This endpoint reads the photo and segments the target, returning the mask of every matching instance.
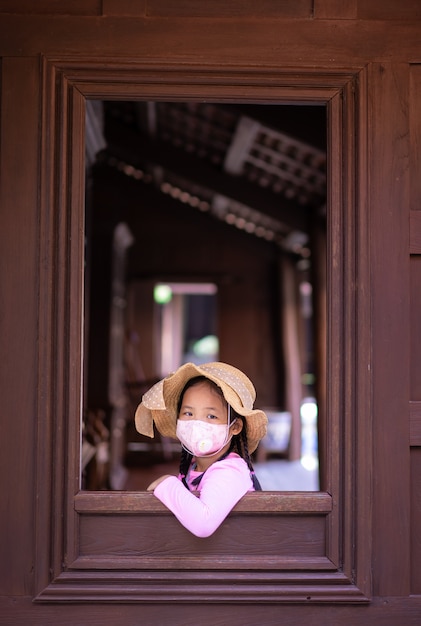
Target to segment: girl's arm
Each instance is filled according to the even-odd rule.
[[[185,487],[175,476],[168,476],[155,487],[154,495],[170,509],[184,527],[198,537],[204,538],[210,536],[220,525],[235,505],[247,491],[252,490],[252,483],[249,470],[244,460],[240,458],[227,458],[212,465],[205,473],[202,479],[199,498],[189,491]]]

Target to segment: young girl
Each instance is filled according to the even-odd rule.
[[[142,434],[153,437],[153,422],[162,435],[179,439],[182,445],[179,477],[165,474],[149,485],[148,489],[173,512],[182,525],[198,537],[208,537],[217,529],[235,505],[246,492],[261,489],[253,470],[250,455],[256,448],[261,438],[266,434],[267,418],[264,412],[253,408],[256,393],[254,386],[245,374],[236,368],[224,363],[211,363],[200,365],[188,363],[155,385],[144,395],[135,415],[136,428]]]

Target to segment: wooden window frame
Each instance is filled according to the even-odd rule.
[[[42,63],[43,86],[42,97],[40,191],[41,215],[39,249],[39,369],[36,540],[36,602],[232,602],[329,602],[364,603],[370,599],[371,508],[369,476],[372,463],[370,393],[367,375],[370,361],[369,326],[368,220],[362,192],[367,164],[367,103],[366,70],[359,68],[336,70],[187,66],[170,63],[106,62],[102,60],[43,58]],[[327,404],[321,492],[311,493],[264,492],[245,496],[227,519],[221,535],[227,539],[222,549],[217,539],[197,540],[179,526],[171,514],[149,493],[80,491],[80,460],[83,342],[83,320],[85,99],[199,100],[268,104],[325,104],[328,117],[328,201]],[[240,535],[245,537],[246,547],[237,542],[230,551],[230,541]],[[150,540],[150,528],[155,528],[159,545]]]

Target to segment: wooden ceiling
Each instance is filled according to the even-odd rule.
[[[326,109],[322,106],[244,105],[201,102],[107,102],[88,108],[87,125],[88,140],[100,115],[103,138],[98,144],[100,161],[138,180],[140,184],[147,184],[196,210],[207,212],[230,226],[275,243],[287,250],[304,257],[309,255],[307,244],[314,219],[324,219],[326,200]]]

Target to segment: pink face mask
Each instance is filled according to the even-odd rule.
[[[213,424],[198,420],[178,420],[176,431],[177,436],[184,448],[194,456],[199,457],[210,456],[217,453],[230,441],[231,437],[229,433],[230,424]]]

